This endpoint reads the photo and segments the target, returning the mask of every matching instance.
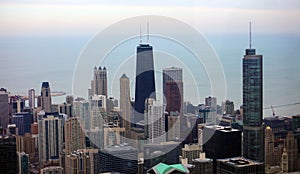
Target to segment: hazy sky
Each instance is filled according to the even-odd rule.
[[[2,0],[0,3],[0,36],[45,35],[62,35],[71,34],[69,35],[85,34],[92,35],[111,24],[126,18],[143,15],[161,15],[176,18],[191,25],[200,31],[205,33],[212,32],[218,33],[235,32],[243,32],[247,31],[248,25],[248,21],[252,21],[254,26],[253,29],[256,32],[279,32],[298,33],[300,26],[300,3],[296,0],[213,0],[206,1],[200,0],[153,0],[149,1],[137,0],[126,1],[122,0],[93,0],[89,1],[83,0],[67,0],[63,1],[59,0],[31,0],[27,1],[21,0]]]

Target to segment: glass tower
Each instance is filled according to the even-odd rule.
[[[151,98],[156,99],[155,88],[154,64],[153,57],[153,47],[148,44],[139,44],[137,48],[136,67],[136,74],[135,95],[135,115],[134,122],[136,122],[140,121],[144,119],[145,101],[147,98]]]
[[[263,102],[263,68],[262,55],[256,55],[255,50],[251,48],[251,41],[250,43],[250,48],[246,50],[243,60],[243,110],[244,114],[243,123],[243,153],[244,157],[261,162],[265,161],[264,160],[264,135],[262,114]],[[250,39],[251,37],[251,31],[250,33]]]

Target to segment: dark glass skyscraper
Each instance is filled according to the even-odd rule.
[[[250,48],[246,50],[243,60],[243,109],[244,113],[243,124],[243,153],[244,157],[261,162],[265,161],[264,160],[264,135],[262,114],[263,104],[263,68],[262,55],[256,55],[255,49],[251,48],[251,30],[250,32]]]
[[[136,75],[135,96],[135,110],[136,112],[134,122],[137,122],[144,119],[145,99],[150,98],[156,99],[155,88],[154,64],[153,59],[153,47],[148,44],[139,44],[137,48],[136,67]]]

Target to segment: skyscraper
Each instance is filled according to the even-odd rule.
[[[65,171],[65,173],[77,173],[88,174],[92,173],[91,165],[90,163],[94,161],[91,161],[91,156],[90,158],[89,153],[86,153],[82,150],[76,150],[78,151],[74,151],[70,154],[66,156],[66,162],[68,161],[68,163],[66,163]]]
[[[198,158],[200,158],[200,151],[201,153],[200,146],[197,144],[185,144],[181,151],[182,153],[182,157],[183,159],[187,159],[187,163],[190,164],[192,164],[192,160]]]
[[[145,137],[148,138],[148,142],[151,143],[156,143],[165,142],[166,140],[165,127],[165,123],[164,112],[165,108],[163,104],[161,104],[157,101],[151,98],[150,98],[146,100],[147,108],[145,112]]]
[[[0,91],[0,127],[5,128],[7,128],[7,126],[9,122],[9,103],[8,94],[6,90],[6,89],[1,88]]]
[[[102,129],[104,122],[107,122],[106,105],[106,97],[103,95],[92,95],[90,99],[90,118],[91,128],[93,128],[98,127]]]
[[[241,139],[242,141],[241,135],[242,131],[235,129],[230,128],[232,127],[224,127],[216,125],[211,125],[213,126],[207,126],[203,127],[202,142],[204,142],[203,149],[204,153],[205,152],[207,157],[213,159],[213,164],[214,162],[213,170],[215,174],[216,172],[216,159],[237,157],[241,155]]]
[[[28,169],[29,165],[29,155],[24,152],[17,152],[18,168],[18,173],[21,174],[27,174],[29,173]]]
[[[234,102],[229,100],[224,101],[226,102],[222,102],[222,106],[223,114],[227,114],[232,115],[234,114]]]
[[[215,109],[217,108],[217,98],[215,97],[208,96],[210,97],[206,97],[205,100],[205,105]]]
[[[91,82],[91,89],[89,93],[89,96],[94,95],[106,95],[104,96],[108,97],[107,88],[107,74],[106,67],[101,68],[101,66],[99,66],[98,70],[96,66],[94,69],[94,78]]]
[[[41,113],[38,113],[38,134],[39,156],[39,160],[42,165],[46,164],[51,160],[58,160],[60,152],[62,152],[63,144],[63,117],[62,115],[48,114],[43,112],[39,112]]]
[[[203,149],[207,156],[208,157],[213,159],[224,158],[236,157],[241,155],[241,131],[236,129],[232,129],[231,127],[226,127],[215,125],[211,125],[213,126],[206,126],[203,128],[202,141],[204,142]]]
[[[263,68],[262,55],[256,55],[256,50],[251,47],[251,22],[250,24],[250,48],[246,49],[246,51],[243,60],[243,112],[244,116],[243,121],[243,156],[249,159],[256,160],[260,162],[264,162],[264,133],[262,116],[263,102]]]
[[[96,160],[97,170],[99,170],[98,173],[110,172],[114,173],[117,172],[129,174],[136,174],[138,170],[138,151],[134,148],[131,146],[124,144],[120,144],[122,145],[110,146],[106,147],[103,149],[99,151],[99,160]]]
[[[68,155],[74,151],[81,149],[84,147],[84,133],[80,125],[79,120],[78,118],[74,117],[67,119],[64,126],[65,140],[65,154]]]
[[[28,92],[29,106],[30,108],[34,108],[35,106],[35,90],[33,89],[29,89]]]
[[[299,170],[298,167],[299,163],[298,162],[298,149],[297,140],[294,136],[293,132],[291,131],[289,131],[287,135],[285,140],[284,141],[284,147],[286,150],[286,151],[288,158],[288,172],[294,172]]]
[[[121,115],[123,119],[123,127],[125,127],[125,131],[127,132],[130,131],[131,124],[130,109],[131,106],[130,101],[130,93],[129,78],[125,75],[127,74],[123,74],[120,79],[120,103]]]
[[[42,99],[41,103],[42,109],[43,110],[46,112],[51,112],[51,93],[50,89],[49,82],[44,82],[42,83],[41,94],[41,101]]]
[[[205,108],[200,108],[198,112],[203,111],[202,113],[206,115],[206,114],[208,115],[202,118],[205,118],[205,122],[214,122],[212,123],[217,124],[217,99],[216,97],[212,97],[210,96],[205,98],[205,106],[207,106],[207,108],[203,109]]]
[[[19,112],[21,113],[16,113],[12,115],[12,123],[17,125],[18,131],[18,135],[24,136],[23,135],[26,133],[30,133],[30,131],[31,125],[33,121],[32,116],[29,112]]]
[[[145,108],[145,101],[147,98],[151,98],[156,99],[155,86],[154,66],[153,57],[153,47],[148,44],[142,44],[142,43],[137,46],[136,68],[136,74],[135,95],[135,115],[134,122],[137,122],[143,119],[144,112]]]
[[[0,173],[17,173],[17,159],[16,142],[16,137],[14,136],[0,136]]]
[[[267,173],[271,173],[272,170],[273,172],[276,167],[278,171],[276,172],[280,172],[281,167],[277,164],[280,164],[282,156],[283,150],[283,146],[280,144],[276,146],[277,143],[275,142],[274,135],[271,128],[268,125],[265,130],[265,159],[264,163],[266,167],[265,172]]]
[[[175,112],[182,113],[183,111],[183,91],[182,72],[182,68],[172,67],[171,68],[167,68],[163,69],[163,92],[165,99],[167,100],[163,102],[166,103],[166,110],[169,114],[169,116],[171,112]]]
[[[90,128],[90,111],[89,102],[85,100],[78,100],[80,101],[75,101],[73,102],[74,108],[74,112],[76,117],[79,118],[80,123],[83,130],[89,130]]]

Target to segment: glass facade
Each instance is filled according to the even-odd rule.
[[[156,99],[155,88],[154,66],[153,57],[153,47],[148,44],[141,44],[137,47],[136,68],[136,74],[135,95],[135,109],[136,113],[135,115],[134,122],[136,122],[140,121],[144,119],[145,101],[147,98],[151,98]]]
[[[254,160],[262,162],[264,161],[264,144],[263,117],[262,113],[263,103],[263,92],[262,94],[263,86],[263,79],[262,74],[263,68],[262,59],[262,55],[255,55],[255,49],[247,49],[243,61],[243,109],[244,113],[243,124],[243,153],[244,157]]]

